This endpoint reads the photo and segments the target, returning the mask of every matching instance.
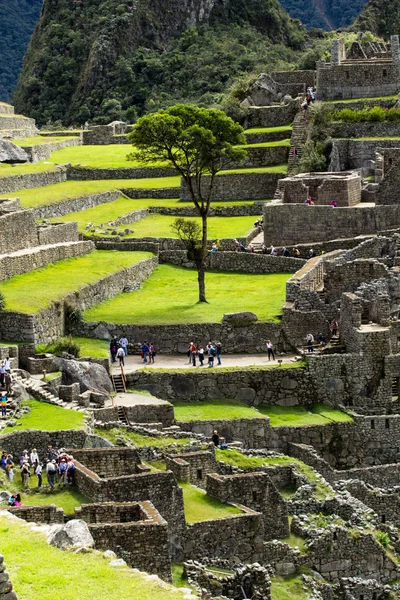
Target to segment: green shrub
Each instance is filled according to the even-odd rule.
[[[400,121],[400,108],[392,108],[386,109],[379,106],[375,106],[371,108],[366,107],[356,110],[349,108],[345,108],[335,112],[330,116],[335,120],[339,120],[343,122],[375,122],[396,121]]]
[[[368,120],[374,122],[381,122],[386,120],[386,116],[387,110],[383,109],[382,107],[376,106],[372,108],[371,108],[368,115]]]
[[[66,332],[70,332],[72,328],[73,329],[83,324],[84,320],[83,319],[82,312],[80,309],[73,306],[66,302],[64,311],[65,327]]]
[[[297,169],[297,173],[320,172],[325,171],[327,167],[327,161],[322,144],[318,142],[308,141],[305,145],[302,151],[302,154],[298,163]]]
[[[382,531],[377,531],[376,534],[376,538],[379,543],[385,548],[387,548],[389,547],[391,542],[390,538],[388,534]]]
[[[80,345],[70,337],[62,337],[46,345],[42,345],[37,347],[37,351],[42,352],[50,353],[59,356],[65,352],[79,358],[80,352]]]

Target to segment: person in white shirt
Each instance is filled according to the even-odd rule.
[[[275,361],[274,351],[273,349],[273,345],[271,341],[272,340],[268,340],[267,344],[266,344],[268,355],[268,360],[270,361],[272,355],[272,359]]]
[[[125,355],[126,357],[128,354],[128,339],[124,336],[123,335],[119,341],[120,346],[122,347]]]
[[[38,479],[38,488],[41,488],[42,484],[42,466],[39,462],[36,467],[34,472]]]
[[[30,456],[30,463],[34,469],[34,473],[36,467],[39,463],[39,458],[36,448],[32,449]]]
[[[4,367],[6,371],[10,371],[11,369],[11,362],[9,357],[7,357],[4,362]]]

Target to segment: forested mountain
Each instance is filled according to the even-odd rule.
[[[0,0],[0,100],[6,100],[10,99],[17,82],[19,74],[21,70],[23,58],[30,38],[40,14],[42,0]]]
[[[354,0],[350,2],[347,0],[281,0],[281,4],[289,13],[294,18],[298,18],[309,28],[311,27],[322,28],[326,30],[332,30],[349,26],[357,15],[359,15],[368,0]]]
[[[293,21],[276,0],[168,0],[45,0],[42,14],[28,48],[21,77],[14,98],[17,110],[37,119],[40,124],[46,121],[80,122],[101,115],[106,120],[121,117],[131,118],[138,112],[185,99],[212,105],[238,75],[270,66],[295,59],[294,51],[302,47],[305,39],[304,27],[298,21]]]
[[[354,29],[365,31],[369,30],[378,35],[388,40],[392,34],[400,34],[400,0],[369,0],[361,14],[356,20],[354,25]]]

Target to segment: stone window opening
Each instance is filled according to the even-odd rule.
[[[198,480],[202,480],[203,478],[203,473],[202,469],[197,469],[197,478]]]
[[[364,596],[365,595],[361,594],[360,593],[359,600],[364,600]]]
[[[385,68],[383,71],[383,77],[387,77],[387,71]]]
[[[371,429],[375,429],[375,422],[373,418],[371,421]]]
[[[350,77],[350,72],[348,71],[346,71],[346,79],[349,79]]]
[[[385,419],[385,427],[386,429],[390,429],[390,421],[389,419]]]
[[[394,377],[392,380],[392,400],[395,401],[399,399],[399,395],[400,379],[399,377]]]
[[[253,502],[258,502],[258,492],[257,492],[253,490],[252,493],[252,498]]]
[[[381,515],[381,523],[384,523],[382,524],[386,523],[386,517],[383,513],[383,515]]]

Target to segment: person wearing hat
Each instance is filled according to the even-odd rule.
[[[48,460],[47,459],[46,468],[47,479],[51,489],[54,490],[56,471],[56,461],[53,459],[52,461]]]
[[[67,470],[68,469],[66,459],[62,458],[61,462],[60,462],[58,470],[59,474],[59,485],[64,485],[66,484]]]
[[[39,456],[38,456],[36,448],[33,448],[30,455],[30,462],[33,469],[35,473],[36,466],[39,464]]]

